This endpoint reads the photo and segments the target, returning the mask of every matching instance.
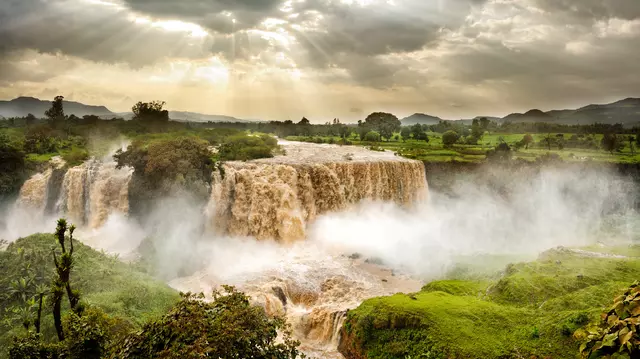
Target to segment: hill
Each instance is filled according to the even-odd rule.
[[[442,119],[441,118],[420,113],[416,113],[408,117],[402,119],[401,122],[403,126],[410,126],[415,124],[428,125],[435,125],[439,123]]]
[[[620,246],[597,250],[611,255],[585,251],[577,251],[560,248],[543,253],[535,262],[511,264],[494,278],[456,278],[428,283],[418,293],[368,299],[357,308],[348,312],[346,321],[342,328],[339,349],[346,359],[367,358],[401,359],[419,357],[424,353],[429,353],[429,358],[576,358],[580,343],[576,338],[585,324],[598,321],[603,310],[611,305],[613,299],[624,292],[640,275],[639,247]],[[614,253],[623,253],[634,257],[615,257]]]
[[[544,122],[571,125],[583,125],[599,123],[606,124],[614,124],[619,123],[629,127],[640,124],[640,98],[628,98],[608,104],[592,104],[573,110],[568,109],[562,110],[553,110],[545,112],[535,109],[527,112],[523,114],[519,113],[512,113],[501,120],[515,123],[520,122]]]
[[[0,101],[0,116],[7,117],[25,117],[30,113],[39,118],[44,117],[44,113],[51,107],[51,102],[31,97],[19,97],[9,101]],[[104,106],[98,106],[86,105],[78,102],[68,101],[64,101],[63,103],[65,114],[70,115],[72,114],[81,117],[86,115],[109,116],[114,116],[116,115]]]
[[[81,299],[88,304],[99,308],[108,314],[121,319],[124,324],[138,328],[149,319],[163,315],[179,298],[178,293],[164,284],[137,269],[136,266],[122,262],[116,258],[94,250],[87,246],[74,241],[74,267],[71,273],[71,284],[81,292]],[[31,295],[38,285],[49,286],[52,281],[54,266],[51,255],[51,249],[57,246],[56,240],[52,234],[35,234],[10,244],[5,250],[0,250],[0,288],[14,288],[12,283],[28,278],[25,291]],[[6,290],[0,297],[0,315],[4,320],[0,322],[0,358],[6,357],[7,342],[15,335],[21,333],[21,326],[11,321],[7,314],[20,303],[15,295],[11,295],[11,291]],[[43,317],[42,329],[46,340],[54,337],[53,318],[48,309]]]

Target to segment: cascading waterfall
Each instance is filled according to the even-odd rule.
[[[218,173],[214,174],[209,211],[213,226],[225,233],[235,236],[250,236],[260,239],[276,239],[286,243],[306,238],[306,225],[323,213],[342,210],[365,199],[396,202],[401,205],[409,206],[424,197],[427,193],[424,166],[421,162],[409,160],[386,153],[369,152],[356,159],[351,152],[336,158],[336,153],[345,149],[334,145],[331,149],[333,156],[324,159],[315,157],[313,150],[304,153],[304,157],[281,156],[271,159],[243,162],[229,162],[224,165],[224,178]]]
[[[317,251],[308,251],[313,244],[305,241],[309,224],[322,214],[345,210],[363,200],[394,202],[407,208],[427,197],[427,187],[423,163],[398,157],[389,152],[375,152],[360,148],[284,142],[287,155],[246,162],[226,162],[223,172],[214,172],[209,202],[204,214],[210,230],[204,236],[221,233],[236,237],[254,237],[256,245],[268,244],[270,239],[290,244],[277,247],[284,251],[302,247],[304,253],[280,263],[280,270],[259,272],[237,281],[232,278],[213,279],[220,273],[204,272],[172,282],[172,286],[180,289],[208,292],[219,284],[233,284],[249,294],[255,303],[264,307],[268,314],[284,316],[292,326],[296,338],[302,341],[304,351],[327,358],[340,357],[336,350],[341,326],[345,319],[347,310],[355,307],[367,298],[394,293],[405,288],[409,291],[419,290],[420,284],[409,278],[387,272],[381,267],[343,257],[327,255],[319,261]],[[111,213],[129,213],[129,186],[133,173],[132,169],[117,169],[114,161],[91,159],[81,165],[66,169],[59,163],[34,176],[25,183],[20,193],[19,204],[39,209],[38,215],[65,216],[73,223],[82,228],[92,229],[103,228]],[[203,279],[205,283],[190,288],[189,284]],[[305,268],[301,275],[299,266]]]
[[[19,206],[31,208],[43,216],[48,209],[51,215],[65,216],[74,224],[95,229],[103,225],[111,213],[117,212],[127,214],[129,210],[128,189],[132,174],[132,169],[117,169],[114,162],[103,162],[92,158],[81,165],[67,169],[63,175],[58,171],[63,171],[64,162],[59,160],[52,162],[51,166],[45,171],[32,176],[22,187],[18,201]]]

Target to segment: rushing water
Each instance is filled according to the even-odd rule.
[[[225,163],[223,173],[214,173],[209,198],[194,199],[183,196],[164,199],[151,209],[146,222],[129,216],[129,194],[132,169],[117,169],[110,157],[90,160],[68,170],[58,158],[44,171],[26,181],[0,235],[10,240],[39,231],[50,232],[56,218],[63,215],[79,226],[78,237],[89,245],[132,259],[141,240],[153,236],[162,275],[170,279],[170,285],[179,290],[209,293],[223,284],[235,285],[252,297],[253,302],[264,307],[268,314],[285,316],[305,352],[321,358],[341,358],[336,348],[346,312],[370,297],[420,290],[421,279],[438,279],[465,261],[473,267],[504,265],[484,262],[499,257],[533,259],[537,253],[558,245],[579,246],[615,237],[622,241],[632,241],[639,222],[631,204],[635,185],[605,170],[574,171],[550,168],[517,174],[504,169],[488,173],[489,179],[451,181],[452,194],[428,193],[423,163],[395,156],[392,152],[375,152],[359,147],[282,142],[286,155],[255,161]],[[171,267],[187,263],[193,265],[186,274]]]

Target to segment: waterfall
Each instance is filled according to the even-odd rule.
[[[101,227],[106,221],[111,213],[119,213],[128,214],[129,209],[128,190],[133,171],[127,168],[117,169],[114,161],[104,162],[92,158],[81,165],[64,170],[64,161],[54,160],[44,172],[35,174],[25,182],[21,189],[17,205],[22,208],[28,208],[44,218],[45,215],[64,216],[72,223],[78,226],[86,226],[93,229]]]
[[[294,163],[230,162],[224,165],[224,178],[219,174],[214,175],[209,210],[213,226],[225,233],[237,236],[251,236],[261,239],[277,239],[285,242],[289,242],[305,238],[307,224],[323,213],[342,210],[365,199],[396,202],[401,205],[410,206],[425,196],[427,190],[424,167],[421,162],[394,158],[377,161],[317,163],[316,164]]]

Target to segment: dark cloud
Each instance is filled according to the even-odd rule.
[[[0,56],[17,50],[32,49],[45,53],[61,53],[79,57],[97,62],[114,63],[126,63],[135,67],[151,64],[164,57],[198,57],[208,52],[204,43],[181,32],[168,32],[161,29],[137,24],[129,19],[126,12],[114,7],[101,5],[78,6],[78,2],[73,0],[64,0],[53,2],[38,0],[25,0],[12,1],[0,4],[0,52]]]
[[[557,12],[562,12],[573,16],[580,19],[591,20],[596,20],[612,18],[618,18],[630,20],[640,17],[640,1],[634,0],[535,0],[534,4],[541,8],[552,13]]]
[[[277,15],[283,0],[182,0],[178,1],[172,0],[124,0],[125,4],[134,11],[161,18],[178,19],[198,24],[214,32],[229,33],[255,27],[266,18]]]

